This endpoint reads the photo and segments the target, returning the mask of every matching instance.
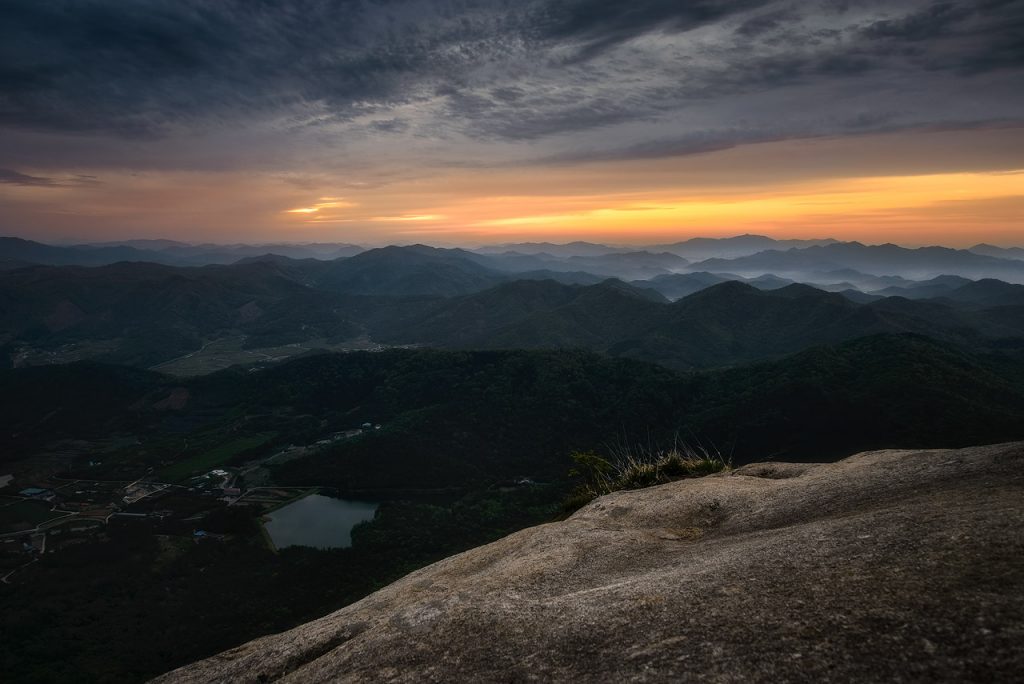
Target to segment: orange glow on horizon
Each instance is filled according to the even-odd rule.
[[[415,228],[396,228],[396,232],[411,237],[432,237],[483,240],[503,238],[537,239],[555,235],[575,239],[586,237],[615,241],[660,240],[675,238],[681,233],[731,234],[785,230],[794,235],[823,237],[830,234],[828,226],[860,220],[860,236],[887,241],[897,226],[903,230],[927,223],[931,234],[954,240],[971,225],[993,221],[1004,229],[1020,228],[1024,212],[1024,169],[1012,172],[936,174],[848,178],[784,183],[756,190],[719,187],[704,188],[684,194],[670,190],[601,195],[527,195],[456,198],[450,203],[416,207],[423,212],[394,215],[372,215],[372,207],[318,213],[304,223],[419,223]],[[990,210],[1001,207],[1004,216]]]
[[[6,225],[33,227],[24,237],[81,241],[149,237],[210,242],[316,241],[320,242],[473,244],[537,240],[549,241],[592,240],[623,245],[758,233],[778,238],[812,238],[964,246],[985,242],[1024,246],[1024,127],[787,141],[748,145],[712,153],[653,159],[610,160],[568,165],[510,165],[481,168],[443,167],[404,168],[372,177],[370,170],[327,172],[151,172],[107,171],[98,182],[45,185],[0,185],[0,203]],[[67,179],[88,169],[67,169]]]
[[[285,210],[283,213],[298,214],[315,214],[324,209],[337,208],[345,208],[357,206],[355,204],[346,201],[342,198],[336,197],[321,197],[319,201],[311,206]]]

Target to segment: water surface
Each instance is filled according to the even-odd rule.
[[[289,546],[308,546],[318,548],[346,548],[351,546],[351,529],[360,522],[372,520],[378,507],[376,503],[353,501],[320,495],[309,495],[268,514],[270,520],[264,524],[275,546],[280,549]]]

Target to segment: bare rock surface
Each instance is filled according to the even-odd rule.
[[[534,527],[427,567],[342,610],[284,633],[259,639],[160,677],[159,682],[498,681],[678,681],[738,682],[825,681],[1024,681],[1024,442],[955,450],[865,452],[833,464],[755,464],[730,473],[604,496],[565,521]]]

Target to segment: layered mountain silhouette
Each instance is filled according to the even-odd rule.
[[[102,266],[124,261],[144,262],[184,266],[193,265],[230,264],[244,258],[272,254],[298,259],[314,258],[327,260],[351,256],[364,250],[360,247],[347,244],[320,244],[304,245],[282,244],[248,245],[218,245],[210,244],[192,245],[170,240],[137,240],[65,246],[50,245],[14,237],[0,237],[0,271],[32,265],[63,265]]]
[[[493,270],[479,264],[464,250],[450,250],[418,245],[408,247],[388,247],[367,251],[348,259],[335,261],[315,279],[316,286],[328,291],[352,294],[403,295],[407,296],[424,295],[450,296],[485,289],[500,280]]]
[[[122,261],[141,261],[166,264],[179,263],[172,257],[155,250],[141,249],[128,245],[74,246],[68,247],[54,246],[13,237],[0,237],[0,269],[4,270],[32,265],[71,265],[94,266],[106,265]]]
[[[97,268],[71,267],[33,267],[0,274],[0,344],[28,344],[51,348],[70,343],[105,342],[99,357],[147,366],[197,349],[207,340],[229,331],[240,331],[250,335],[254,344],[291,342],[314,337],[348,337],[359,332],[338,310],[338,299],[326,292],[314,290],[282,275],[273,264],[257,263],[238,266],[210,266],[199,268],[177,268],[144,263],[120,263]]]
[[[685,260],[667,253],[627,252],[562,258],[529,256],[556,269],[511,271],[506,259],[529,267],[522,254],[489,254],[419,245],[374,249],[338,259],[296,259],[274,254],[246,257],[229,266],[184,267],[128,261],[100,267],[32,266],[0,272],[0,344],[12,364],[29,349],[35,362],[52,352],[56,361],[87,357],[147,366],[190,353],[223,336],[242,335],[248,348],[322,340],[370,339],[380,343],[455,348],[582,348],[689,369],[734,364],[787,355],[812,345],[833,343],[873,334],[910,332],[957,344],[1012,351],[1021,348],[1024,335],[1024,286],[990,278],[975,280],[948,273],[922,280],[880,272],[890,268],[949,268],[972,261],[988,270],[1024,268],[1024,263],[941,248],[919,250],[837,243],[787,251],[771,251],[710,264],[731,270],[688,270],[627,282],[571,268],[618,263],[625,270],[678,268]],[[760,262],[814,263],[815,287],[773,273],[755,274],[741,267]],[[865,272],[865,259],[878,265],[874,274]]]
[[[140,240],[72,246],[54,246],[17,238],[0,238],[0,269],[11,269],[33,264],[98,266],[124,261],[143,261],[173,265],[225,264],[266,256],[337,263],[369,251],[369,255],[345,267],[336,264],[324,285],[331,289],[366,294],[405,294],[419,285],[427,289],[416,294],[464,294],[479,286],[485,269],[492,285],[500,280],[500,272],[534,278],[546,275],[567,282],[585,283],[594,278],[615,277],[625,280],[646,280],[679,273],[710,272],[731,279],[772,275],[790,281],[808,282],[836,291],[849,288],[874,291],[949,274],[972,279],[992,278],[1024,283],[1024,249],[978,245],[966,251],[931,246],[912,250],[894,245],[869,245],[831,240],[776,240],[763,236],[749,235],[720,239],[698,238],[678,243],[629,248],[579,242],[557,245],[549,243],[523,243],[471,250],[434,248],[421,245],[366,250],[350,244],[191,245],[167,240]],[[391,269],[402,267],[410,272],[372,292],[364,272],[375,264]],[[424,268],[449,271],[443,284],[416,274]]]
[[[658,302],[643,290],[613,280],[591,287],[574,287],[551,282],[518,281],[482,292],[437,303],[424,313],[393,326],[383,321],[372,332],[384,341],[464,348],[524,348],[579,347],[681,367],[703,367],[736,363],[788,354],[815,344],[833,343],[879,333],[913,332],[952,342],[1006,341],[1024,336],[1024,298],[1018,296],[1016,305],[1004,306],[1013,296],[1000,290],[999,296],[991,298],[992,308],[975,305],[985,297],[971,294],[976,287],[944,300],[913,301],[901,298],[885,298],[860,305],[843,295],[796,284],[764,291],[745,283],[729,281],[706,288],[673,303]],[[957,295],[973,304],[969,310],[956,304]]]
[[[1016,247],[1004,248],[984,243],[980,243],[968,249],[975,253],[999,258],[1018,259],[1024,259],[1024,248]]]
[[[942,247],[925,247],[910,249],[891,244],[879,245],[864,245],[855,241],[781,251],[774,249],[735,259],[710,259],[694,264],[692,268],[710,271],[728,271],[744,275],[755,275],[769,273],[786,276],[819,273],[830,270],[849,269],[876,276],[895,275],[912,278],[930,278],[940,275],[957,275],[970,278],[996,277],[1014,282],[1024,282],[1024,262]]]
[[[799,239],[779,240],[760,235],[746,234],[727,238],[694,238],[679,242],[652,246],[650,249],[667,251],[684,257],[691,260],[702,260],[712,258],[733,258],[752,255],[767,250],[801,249],[806,247],[827,245],[837,243],[835,239]]]

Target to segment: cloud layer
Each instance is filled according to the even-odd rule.
[[[514,3],[485,0],[339,0],[335,1],[203,0],[7,0],[0,7],[0,123],[16,163],[33,161],[17,139],[69,135],[105,141],[103,145],[78,144],[61,160],[59,145],[40,145],[36,165],[97,164],[209,168],[219,163],[190,147],[231,155],[243,149],[239,164],[270,163],[324,149],[324,144],[359,157],[472,164],[530,160],[698,152],[751,141],[893,129],[910,126],[969,126],[1022,118],[1024,2],[1009,0],[859,2],[775,2],[768,0],[536,0]],[[332,166],[329,155],[314,154],[318,165]],[[126,154],[141,147],[154,153]]]
[[[223,173],[272,175],[293,188],[364,189],[475,169],[528,169],[684,157],[760,143],[922,131],[970,131],[1024,126],[1024,0],[517,0],[49,0],[0,0],[0,170],[0,190],[26,192],[108,181],[135,173]],[[993,157],[991,169],[1011,168],[1006,159]]]

